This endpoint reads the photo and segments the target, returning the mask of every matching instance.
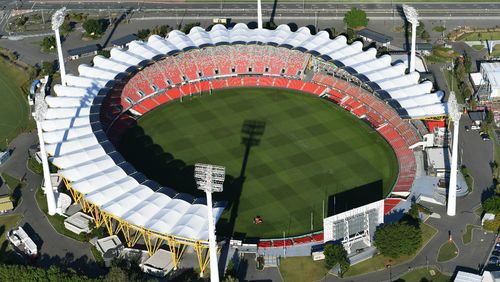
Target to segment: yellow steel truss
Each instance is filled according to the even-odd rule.
[[[142,239],[149,255],[153,255],[164,243],[166,243],[172,256],[175,270],[177,268],[186,248],[189,246],[193,247],[197,255],[201,276],[205,271],[209,263],[208,241],[196,240],[168,234],[164,234],[153,231],[143,227],[134,225],[100,209],[98,206],[86,200],[81,193],[73,189],[69,181],[63,178],[64,184],[75,202],[80,204],[83,211],[92,216],[97,227],[104,225],[109,235],[113,235],[122,234],[128,247],[133,247]]]

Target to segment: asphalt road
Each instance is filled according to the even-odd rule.
[[[0,167],[0,173],[5,172],[19,179],[25,177],[27,185],[21,190],[22,196],[22,203],[18,206],[14,212],[22,214],[23,218],[20,224],[37,245],[39,249],[39,257],[36,262],[36,265],[47,268],[52,265],[58,265],[62,267],[70,267],[81,273],[91,276],[96,276],[104,273],[96,264],[89,248],[90,244],[77,241],[57,233],[50,224],[45,215],[38,207],[35,197],[35,191],[41,185],[42,177],[28,170],[26,164],[28,153],[28,148],[32,145],[37,143],[37,138],[36,134],[31,133],[29,134],[22,134],[12,141],[9,148],[14,150],[13,154],[5,165]]]

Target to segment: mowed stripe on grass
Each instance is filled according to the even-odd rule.
[[[263,88],[235,88],[214,91],[212,95],[195,96],[157,108],[140,119],[138,124],[151,139],[149,143],[159,145],[168,155],[167,162],[174,158],[189,166],[199,162],[211,163],[225,166],[227,174],[234,178],[240,177],[246,147],[242,143],[242,125],[246,120],[265,122],[265,129],[259,144],[251,147],[248,156],[235,223],[231,230],[243,233],[251,237],[281,237],[284,230],[288,236],[311,232],[311,214],[313,219],[312,230],[322,230],[323,203],[327,206],[328,196],[382,179],[385,195],[391,189],[397,175],[397,163],[391,148],[382,137],[367,125],[344,110],[326,101],[294,91]],[[226,223],[234,210],[234,190],[239,189],[228,185],[223,193],[214,194],[214,198],[229,200],[232,204],[222,216],[219,224],[221,232],[228,232]],[[148,164],[137,164],[137,157],[130,162],[154,179],[163,175],[148,173]],[[192,184],[171,188],[197,195],[201,195]],[[253,218],[258,215],[264,219],[264,224],[253,225]],[[167,179],[162,184],[172,184]],[[125,137],[124,142],[134,141]]]
[[[0,95],[1,99],[0,106],[0,149],[6,147],[6,139],[9,143],[20,131],[20,129],[28,126],[28,105],[26,100],[22,97],[23,93],[21,88],[27,79],[25,74],[15,67],[1,59],[0,60]]]

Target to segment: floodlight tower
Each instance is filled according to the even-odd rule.
[[[410,22],[412,26],[412,33],[410,57],[409,71],[410,73],[415,71],[415,67],[416,37],[416,29],[419,24],[418,16],[418,12],[412,7],[407,5],[403,5],[403,10],[406,18],[408,22]]]
[[[258,29],[262,29],[263,27],[262,11],[262,7],[261,0],[257,0],[257,19]]]
[[[44,182],[45,191],[48,207],[48,211],[49,215],[54,215],[56,212],[56,202],[51,180],[50,172],[45,145],[43,137],[43,132],[41,123],[44,119],[45,114],[47,110],[48,106],[45,100],[44,93],[37,93],[35,97],[35,111],[33,115],[35,119],[40,146],[40,152],[42,163]]]
[[[66,74],[64,61],[61,44],[60,37],[59,29],[60,27],[63,23],[65,18],[66,12],[66,7],[63,7],[55,12],[52,16],[52,22],[51,20],[52,28],[52,29],[55,33],[55,37],[57,48],[59,65],[61,78],[61,83],[62,85],[66,85]]]
[[[196,163],[195,166],[195,170],[194,175],[198,189],[205,191],[207,200],[207,206],[209,237],[210,272],[211,282],[219,282],[219,275],[217,259],[216,239],[215,232],[215,222],[213,214],[212,195],[213,192],[221,192],[223,189],[223,184],[225,177],[225,167],[207,164]]]
[[[461,113],[455,94],[451,92],[448,100],[449,116],[453,122],[453,130],[452,153],[452,157],[450,171],[450,175],[448,195],[447,208],[447,212],[448,216],[455,216],[456,212],[457,172],[458,172],[458,143],[460,123]]]

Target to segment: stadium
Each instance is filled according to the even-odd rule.
[[[46,96],[47,107],[42,127],[46,149],[75,202],[94,218],[97,226],[104,225],[110,234],[119,234],[130,248],[140,242],[151,255],[164,245],[170,250],[177,265],[186,247],[192,247],[198,256],[201,273],[208,264],[208,227],[206,199],[195,189],[192,164],[199,161],[227,162],[230,175],[226,179],[226,193],[215,194],[214,215],[218,219],[217,232],[225,236],[241,233],[262,239],[257,245],[262,248],[349,237],[352,233],[374,228],[371,221],[380,223],[380,214],[410,194],[417,166],[411,146],[421,141],[422,136],[413,120],[442,119],[448,111],[441,92],[432,93],[432,82],[422,82],[417,72],[406,74],[406,66],[403,62],[392,64],[390,55],[377,56],[375,48],[364,50],[361,41],[348,44],[344,35],[332,39],[325,30],[313,35],[307,27],[293,31],[286,25],[281,25],[276,30],[250,29],[243,23],[229,29],[222,25],[215,25],[208,31],[196,26],[187,34],[174,30],[165,38],[151,36],[146,42],[132,41],[126,49],[112,48],[110,58],[95,56],[92,65],[79,65],[79,75],[67,75],[65,85],[55,85],[56,96]],[[358,209],[365,205],[377,210],[379,215],[367,215],[367,223],[360,223],[360,230],[346,230],[347,234],[323,234],[323,218]],[[262,216],[268,230],[254,231],[253,216]],[[285,218],[281,208],[298,205],[297,212]],[[279,237],[283,230],[291,236],[280,240],[267,240],[271,237]],[[278,157],[266,154],[273,152],[283,158],[280,164],[272,161]],[[389,197],[385,205],[370,205]],[[251,205],[268,205],[250,210]],[[237,136],[226,143],[226,136]],[[178,180],[190,176],[191,182]],[[288,116],[280,116],[278,112],[288,112]],[[183,133],[193,139],[180,138]],[[278,150],[289,143],[292,147]],[[292,188],[294,181],[300,184]]]

